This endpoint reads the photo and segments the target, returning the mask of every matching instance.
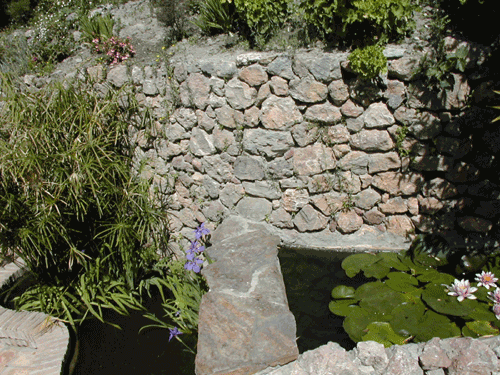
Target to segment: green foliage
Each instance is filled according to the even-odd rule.
[[[5,34],[0,36],[0,73],[4,73],[16,76],[20,76],[29,72],[33,67],[32,52],[26,40],[23,36],[12,34],[9,35]]]
[[[349,65],[352,70],[361,76],[362,79],[368,80],[376,78],[379,74],[387,71],[387,59],[383,53],[384,49],[381,45],[371,45],[361,48],[356,48],[349,56]]]
[[[500,120],[500,116],[496,117],[492,122],[496,122],[496,121]],[[500,109],[500,106],[495,106],[492,108],[496,109]],[[497,94],[500,94],[500,91],[493,91]]]
[[[80,17],[80,29],[83,35],[83,40],[86,42],[91,42],[94,38],[105,39],[110,39],[113,35],[113,31],[114,21],[109,13],[107,16],[97,15],[91,18],[84,16]]]
[[[455,277],[439,270],[449,264],[440,249],[441,258],[425,247],[422,241],[416,241],[410,252],[373,254],[369,253],[351,255],[343,261],[342,266],[348,276],[352,278],[362,271],[365,277],[378,279],[366,283],[356,289],[344,285],[336,286],[332,291],[332,300],[328,307],[333,314],[346,317],[342,326],[354,342],[372,340],[382,343],[387,347],[396,344],[401,345],[410,341],[419,342],[427,341],[434,337],[444,338],[458,336],[471,336],[498,335],[500,325],[491,309],[494,303],[489,300],[485,288],[481,288],[475,293],[476,299],[466,299],[459,303],[457,296],[449,296],[445,285],[453,284]],[[500,270],[496,261],[497,257],[491,257],[489,262],[482,262],[485,270],[496,272]]]
[[[77,325],[87,317],[94,316],[102,320],[102,309],[112,309],[123,314],[129,308],[139,308],[137,286],[146,276],[163,248],[165,217],[157,200],[153,201],[149,191],[149,182],[140,179],[132,174],[131,150],[128,139],[127,127],[132,117],[139,114],[135,98],[124,91],[116,92],[111,90],[103,99],[82,84],[52,86],[35,93],[19,92],[10,78],[2,75],[3,106],[0,116],[0,245],[2,255],[14,253],[22,259],[38,282],[17,300],[17,308],[42,311]],[[125,95],[130,106],[125,109],[119,106]],[[152,123],[152,119],[145,119],[145,124]]]
[[[193,0],[152,0],[150,4],[154,7],[156,18],[167,27],[167,33],[165,43],[169,46],[189,36],[190,34],[188,16],[193,13],[198,6],[197,2]]]
[[[399,127],[396,133],[396,148],[398,153],[400,157],[405,157],[409,155],[410,154],[410,150],[403,147],[403,143],[407,136],[409,132],[409,130],[408,126],[404,125]]]
[[[246,24],[252,32],[254,36],[268,38],[274,33],[278,32],[290,15],[291,11],[291,0],[234,0],[234,3],[236,10],[240,17]]]
[[[31,0],[11,0],[5,7],[6,13],[10,18],[11,23],[16,24],[20,24],[24,23],[28,21],[32,15],[33,11],[33,6],[32,8]]]
[[[306,22],[314,27],[323,35],[341,39],[347,36],[360,40],[368,44],[381,38],[402,36],[413,27],[412,15],[417,8],[416,2],[409,0],[306,0],[301,3],[300,8],[304,15]]]
[[[435,57],[430,58],[426,55],[421,63],[421,68],[427,78],[429,85],[437,89],[448,89],[452,87],[453,83],[453,78],[451,74],[452,72],[457,71],[463,73],[465,71],[467,63],[467,58],[469,54],[469,48],[464,45],[458,47],[454,52],[448,53],[444,50],[444,42],[439,45]]]
[[[206,34],[211,34],[215,32],[219,32],[228,33],[233,31],[234,22],[236,15],[236,9],[233,3],[225,2],[221,0],[206,0],[200,4],[198,19],[193,23],[197,26]]]

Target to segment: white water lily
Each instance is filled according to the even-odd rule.
[[[478,289],[475,287],[471,287],[469,281],[464,279],[462,280],[455,279],[453,284],[450,286],[444,285],[447,289],[448,295],[457,296],[458,301],[461,302],[466,298],[469,299],[477,299],[473,294]]]
[[[495,284],[498,280],[493,273],[489,272],[482,271],[481,273],[476,274],[475,280],[478,282],[478,287],[483,286],[488,290],[490,286],[493,287],[497,287],[497,285]]]

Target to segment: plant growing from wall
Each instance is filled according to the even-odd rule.
[[[363,79],[367,80],[371,80],[379,76],[378,75],[387,71],[387,59],[383,53],[384,49],[381,45],[377,44],[378,45],[372,45],[361,48],[356,48],[348,57],[350,68]]]
[[[417,342],[427,341],[434,337],[444,338],[458,336],[477,337],[487,335],[498,335],[500,326],[500,290],[495,283],[498,279],[492,274],[500,272],[498,257],[479,258],[484,271],[475,275],[476,286],[467,278],[459,280],[454,276],[440,270],[449,265],[445,253],[434,254],[424,250],[419,239],[414,242],[414,248],[408,253],[368,253],[351,255],[343,261],[342,266],[348,276],[353,278],[362,271],[365,277],[376,279],[357,288],[341,285],[332,289],[332,299],[329,306],[332,313],[345,317],[343,327],[354,342],[373,340],[388,346],[395,344],[401,345],[410,341]]]
[[[93,317],[103,321],[103,311],[110,308],[121,314],[127,314],[128,309],[142,309],[138,287],[141,281],[147,278],[164,247],[166,219],[159,201],[150,195],[150,183],[132,174],[132,151],[129,145],[127,127],[132,117],[139,114],[134,95],[128,95],[129,108],[121,108],[119,98],[128,93],[110,90],[104,98],[98,96],[81,83],[49,86],[36,93],[20,92],[9,77],[2,75],[3,104],[0,119],[0,246],[2,256],[14,254],[23,260],[36,282],[15,300],[17,308],[44,312],[71,324],[75,330],[83,320]]]

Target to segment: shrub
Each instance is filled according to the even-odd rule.
[[[387,59],[383,53],[384,49],[381,45],[372,45],[361,48],[356,48],[349,56],[349,65],[352,70],[361,76],[362,79],[373,79],[379,75],[379,74],[387,71]]]
[[[17,254],[37,281],[15,301],[19,309],[43,311],[70,323],[75,327],[83,320],[93,316],[103,321],[103,309],[112,309],[125,315],[128,308],[142,309],[137,291],[138,284],[150,274],[164,241],[165,216],[159,205],[150,196],[149,183],[132,174],[131,148],[128,142],[127,128],[132,116],[139,114],[133,95],[128,95],[129,108],[121,109],[119,98],[127,93],[110,90],[106,97],[99,97],[82,84],[72,84],[51,86],[35,93],[17,91],[9,77],[2,76],[2,91],[5,96],[0,117],[0,247],[2,255]],[[144,118],[145,125],[152,119]]]
[[[222,0],[206,0],[200,4],[199,11],[199,15],[197,19],[194,23],[197,26],[206,34],[211,34],[215,32],[222,32],[227,33],[233,31],[233,28],[236,15],[236,11],[234,3]]]
[[[93,51],[100,54],[105,54],[100,58],[104,61],[112,65],[126,60],[131,57],[135,54],[135,50],[131,44],[129,39],[123,40],[116,37],[112,37],[108,39],[101,37],[99,37],[92,40],[94,44],[94,49]]]
[[[304,15],[304,19],[326,37],[332,37],[338,39],[349,37],[369,43],[382,37],[391,37],[396,38],[402,36],[413,26],[412,15],[417,8],[414,1],[410,0],[306,0],[301,3],[300,7]]]
[[[31,17],[33,13],[34,7],[31,0],[11,0],[5,7],[6,14],[10,17],[11,22],[13,25],[26,23]]]
[[[96,38],[103,39],[110,39],[113,35],[113,31],[114,21],[109,13],[107,16],[97,15],[91,18],[84,16],[80,17],[80,29],[83,35],[83,40],[86,42],[90,42]]]

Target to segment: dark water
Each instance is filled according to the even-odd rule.
[[[296,319],[297,329],[297,343],[300,353],[314,349],[331,341],[336,342],[348,351],[357,345],[352,341],[342,327],[344,318],[335,315],[330,312],[328,305],[331,300],[331,290],[338,285],[346,285],[357,287],[369,280],[360,276],[353,279],[347,277],[341,266],[342,260],[353,253],[310,250],[304,249],[280,249],[278,254],[287,294],[289,306]]]
[[[108,375],[112,374],[129,375],[194,375],[194,355],[184,351],[185,347],[175,339],[168,343],[169,333],[168,329],[154,328],[147,329],[138,334],[138,330],[143,326],[153,322],[143,317],[140,313],[133,312],[128,317],[113,313],[108,313],[106,318],[110,321],[121,326],[121,331],[109,325],[102,323],[95,319],[84,322],[79,330],[80,346],[78,361],[73,375]],[[154,299],[148,302],[148,309],[159,317],[163,316],[159,299]]]

